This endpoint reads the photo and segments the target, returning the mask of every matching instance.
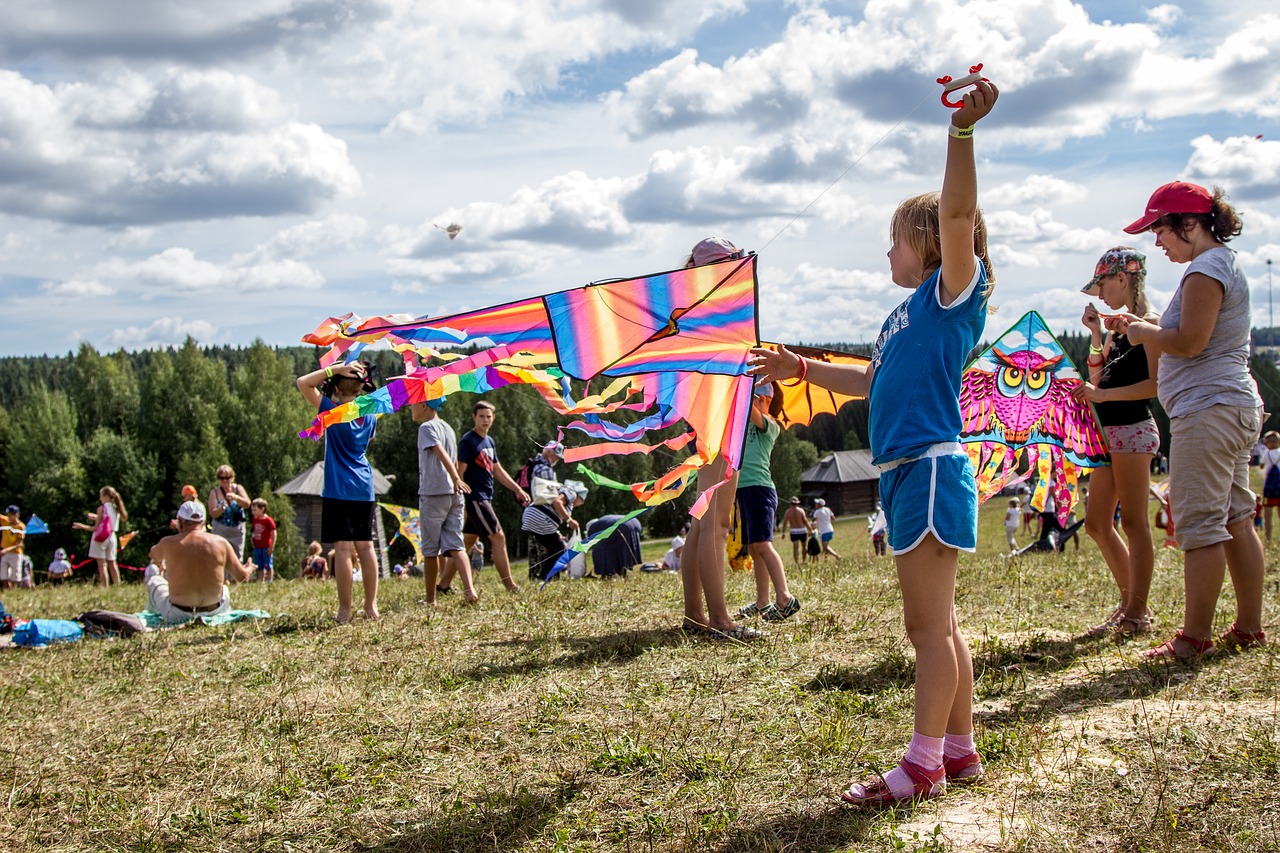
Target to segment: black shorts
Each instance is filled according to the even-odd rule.
[[[462,530],[463,534],[469,534],[488,537],[503,532],[500,524],[489,500],[476,500],[466,499],[465,504],[465,520]]]
[[[789,537],[791,542],[805,542],[808,537],[808,533],[804,530],[799,532],[790,532]]]
[[[359,542],[369,542],[373,541],[374,515],[376,505],[374,501],[355,501],[324,497],[322,501],[321,540],[330,544],[344,541]]]
[[[743,543],[750,544],[773,541],[773,528],[777,505],[777,494],[775,489],[765,486],[738,487],[736,494],[739,521],[743,530]]]

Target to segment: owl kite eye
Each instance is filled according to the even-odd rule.
[[[1040,370],[1036,370],[1029,373],[1026,380],[1028,388],[1033,391],[1037,390],[1044,386],[1048,377],[1045,371]]]
[[[1004,381],[1008,386],[1015,387],[1022,383],[1024,376],[1022,369],[1014,367],[1007,367],[1002,372]]]

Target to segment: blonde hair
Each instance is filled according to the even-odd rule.
[[[308,550],[307,552],[309,557],[314,557],[320,554],[322,550],[321,544],[317,541],[312,541],[308,546]]]
[[[99,495],[100,499],[107,501],[115,506],[121,522],[127,520],[128,516],[121,496],[112,486],[105,486],[100,489]]]
[[[228,476],[234,480],[235,476],[235,472],[231,466],[226,464],[222,464],[216,469],[215,478],[220,478],[224,476]]]
[[[891,240],[903,240],[920,258],[927,275],[939,268],[942,263],[939,206],[940,192],[930,192],[905,199],[896,209],[891,220],[890,233]],[[980,208],[975,208],[973,239],[973,252],[983,265],[987,280],[984,296],[989,295],[994,288],[995,280],[994,270],[988,255],[987,236],[984,218]]]

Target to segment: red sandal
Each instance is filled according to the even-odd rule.
[[[974,784],[980,781],[984,774],[984,770],[980,754],[975,751],[965,756],[957,758],[944,758],[943,768],[949,786],[961,786]]]
[[[914,787],[910,795],[903,797],[896,797],[884,781],[883,775],[864,783],[855,783],[841,795],[842,800],[851,805],[864,808],[880,808],[932,798],[946,792],[947,785],[946,773],[943,767],[929,771],[904,758],[899,765],[912,781]]]
[[[1145,659],[1152,660],[1177,660],[1185,662],[1200,658],[1207,654],[1214,648],[1213,640],[1196,640],[1186,635],[1183,630],[1179,630],[1173,638],[1152,649],[1143,652],[1141,656]],[[1174,645],[1177,639],[1190,646],[1195,651],[1188,655],[1182,655],[1178,653]]]
[[[1220,651],[1229,652],[1241,651],[1266,645],[1266,636],[1264,631],[1260,630],[1255,633],[1244,632],[1238,629],[1237,624],[1233,623],[1230,629],[1219,637],[1218,642]]]

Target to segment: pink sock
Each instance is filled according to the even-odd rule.
[[[944,738],[927,737],[915,732],[905,758],[926,770],[936,770],[943,765]],[[909,798],[913,793],[914,783],[899,765],[884,775],[885,783],[896,798]]]
[[[947,732],[945,736],[944,751],[945,758],[958,759],[972,754],[976,749],[973,732],[962,735]]]

